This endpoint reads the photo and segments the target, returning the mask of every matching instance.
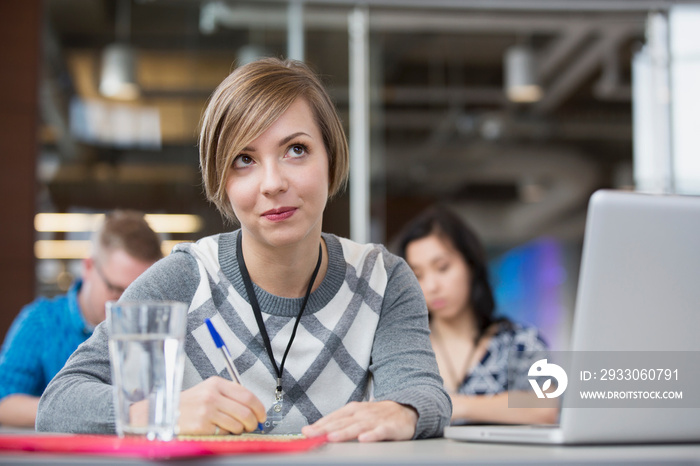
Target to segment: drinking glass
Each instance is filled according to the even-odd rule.
[[[184,368],[184,340],[187,318],[187,304],[169,301],[129,302],[110,301],[106,306],[108,324],[110,328],[109,347],[117,434],[122,437],[126,435],[144,435],[150,440],[172,440],[177,433],[177,425],[179,414],[179,399]],[[147,403],[148,421],[135,419],[130,411],[131,406],[139,401]]]

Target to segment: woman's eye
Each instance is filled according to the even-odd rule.
[[[307,152],[307,147],[302,144],[295,144],[289,147],[288,154],[292,157],[300,157],[306,154]]]
[[[450,264],[448,263],[444,264],[442,264],[438,266],[438,270],[441,272],[445,272],[450,268]]]
[[[250,156],[242,154],[242,155],[237,156],[234,160],[232,166],[235,168],[242,168],[252,164],[253,160]]]

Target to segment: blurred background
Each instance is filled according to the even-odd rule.
[[[232,229],[204,198],[198,166],[197,137],[200,116],[210,93],[234,67],[265,55],[303,59],[319,72],[337,105],[349,135],[353,169],[349,191],[328,205],[324,230],[361,241],[389,243],[406,221],[435,201],[448,204],[476,229],[488,249],[499,311],[517,321],[538,325],[554,349],[567,349],[588,198],[598,188],[700,193],[695,118],[700,99],[694,83],[700,82],[700,11],[696,2],[649,0],[365,0],[211,1],[187,0],[25,0],[0,4],[0,154],[1,290],[0,333],[4,334],[16,313],[36,296],[62,293],[79,273],[90,232],[101,213],[118,207],[144,210],[170,250],[173,244]]]

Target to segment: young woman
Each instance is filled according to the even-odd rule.
[[[405,258],[417,277],[426,300],[430,315],[431,341],[445,386],[451,396],[453,404],[452,420],[457,423],[470,422],[514,423],[554,423],[557,418],[556,403],[550,408],[509,408],[509,396],[520,396],[523,401],[532,396],[527,374],[530,365],[543,356],[546,346],[534,328],[527,328],[493,316],[495,303],[488,277],[485,253],[475,233],[453,213],[443,207],[432,207],[407,225],[396,240],[399,255]]]
[[[322,215],[328,199],[344,187],[348,173],[348,148],[339,117],[317,77],[301,62],[264,59],[238,68],[215,90],[204,114],[200,138],[200,161],[207,197],[227,219],[241,223],[238,230],[177,246],[171,254],[150,269],[124,293],[123,300],[178,300],[189,304],[186,364],[180,406],[179,432],[185,434],[242,433],[271,418],[271,433],[301,432],[309,436],[328,434],[329,441],[357,440],[362,441],[398,440],[440,435],[450,416],[450,399],[444,390],[430,345],[427,312],[419,286],[407,264],[379,245],[362,245],[322,232]],[[37,428],[41,430],[80,432],[114,432],[108,349],[109,326],[98,326],[94,337],[78,350],[48,388],[40,404]],[[211,318],[232,353],[241,379],[241,386],[231,381],[205,327],[204,319]],[[133,416],[146,415],[137,402],[130,408]]]

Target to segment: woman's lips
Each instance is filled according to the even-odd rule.
[[[438,310],[446,306],[446,300],[442,299],[436,299],[430,301],[430,308],[436,310]]]
[[[293,216],[297,209],[292,207],[282,207],[284,208],[274,209],[267,211],[262,214],[263,217],[273,222],[277,222],[285,220]]]

